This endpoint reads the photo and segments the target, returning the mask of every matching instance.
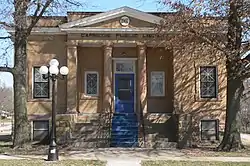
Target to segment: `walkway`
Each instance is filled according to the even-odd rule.
[[[107,166],[140,166],[140,162],[143,160],[176,160],[181,161],[179,160],[196,161],[213,161],[236,162],[250,162],[250,157],[194,157],[188,156],[182,152],[176,149],[159,150],[141,149],[115,149],[109,148],[111,149],[87,149],[83,151],[71,151],[67,154],[60,154],[60,160],[72,159],[91,160],[99,160],[108,161]],[[0,159],[34,159],[32,158],[41,159],[45,159],[48,157],[44,155],[39,156],[23,155],[0,155]]]

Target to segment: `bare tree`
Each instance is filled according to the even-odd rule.
[[[6,20],[1,22],[0,21],[1,27],[12,27],[16,30],[14,36],[1,36],[0,39],[9,39],[11,38],[14,44],[14,67],[11,67],[6,64],[4,66],[0,67],[0,71],[4,72],[8,72],[12,73],[14,81],[14,132],[13,147],[22,147],[30,141],[30,128],[27,115],[27,106],[26,108],[27,100],[27,94],[26,85],[27,79],[26,70],[27,54],[26,50],[28,38],[32,30],[39,20],[43,15],[58,14],[62,14],[69,9],[73,9],[75,7],[83,7],[84,4],[80,2],[82,1],[72,0],[11,0],[1,2],[7,6],[1,10],[0,15],[1,18],[9,18],[1,20]],[[8,17],[13,15],[13,18]],[[5,55],[1,55],[2,57]]]
[[[227,82],[227,97],[226,120],[224,136],[222,141],[218,148],[220,150],[237,150],[244,148],[241,141],[240,134],[240,123],[239,119],[240,103],[240,97],[242,96],[243,88],[243,80],[247,77],[249,77],[249,68],[246,67],[245,62],[241,60],[241,55],[242,51],[249,47],[250,21],[249,22],[250,14],[249,1],[245,0],[220,0],[216,1],[204,0],[193,0],[181,1],[177,0],[175,1],[165,0],[160,2],[176,12],[173,20],[168,18],[168,22],[164,23],[161,29],[178,31],[177,40],[175,41],[181,41],[185,43],[185,38],[190,38],[198,40],[222,52],[224,57],[226,58]]]

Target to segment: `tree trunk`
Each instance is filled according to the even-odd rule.
[[[26,70],[27,66],[26,65],[27,60],[26,49],[27,43],[26,45],[27,39],[27,19],[26,15],[27,9],[27,2],[22,0],[16,0],[15,3],[15,11],[14,15],[15,27],[15,37],[14,44],[15,52],[14,56],[15,58],[15,63],[13,71],[14,85],[14,135],[13,146],[16,147],[23,147],[26,143],[30,141],[30,126],[28,121],[27,112],[27,103],[26,82],[27,84]]]
[[[23,147],[26,143],[30,142],[30,127],[27,116],[27,110],[26,103],[27,105],[26,94],[26,88],[25,84],[26,80],[26,74],[22,74],[24,73],[23,71],[19,72],[17,72],[21,70],[17,68],[16,69],[16,74],[14,74],[14,134],[13,147]]]
[[[227,99],[226,118],[224,135],[223,139],[221,143],[218,147],[218,150],[225,151],[236,151],[244,148],[244,147],[241,140],[240,133],[240,119],[239,115],[240,109],[240,99],[242,95],[242,93],[244,89],[242,80],[239,79],[239,77],[233,77],[233,74],[228,74],[227,85]],[[231,65],[227,65],[227,72],[230,73],[234,73],[232,66],[233,64]],[[233,62],[228,62],[231,63]]]

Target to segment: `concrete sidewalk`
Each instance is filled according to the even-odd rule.
[[[108,148],[110,149],[87,149],[83,151],[71,151],[66,154],[60,154],[60,160],[75,159],[86,160],[97,160],[108,161],[107,166],[140,166],[141,160],[166,160],[189,161],[211,161],[234,162],[250,162],[250,157],[198,157],[188,156],[184,153],[179,150],[173,149],[160,150],[144,149],[114,149]],[[47,159],[47,155],[15,155],[1,154],[0,159]]]

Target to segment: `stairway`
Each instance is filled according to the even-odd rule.
[[[137,147],[138,145],[138,122],[137,117],[135,113],[115,113],[113,114],[112,123],[111,142],[111,147]]]

